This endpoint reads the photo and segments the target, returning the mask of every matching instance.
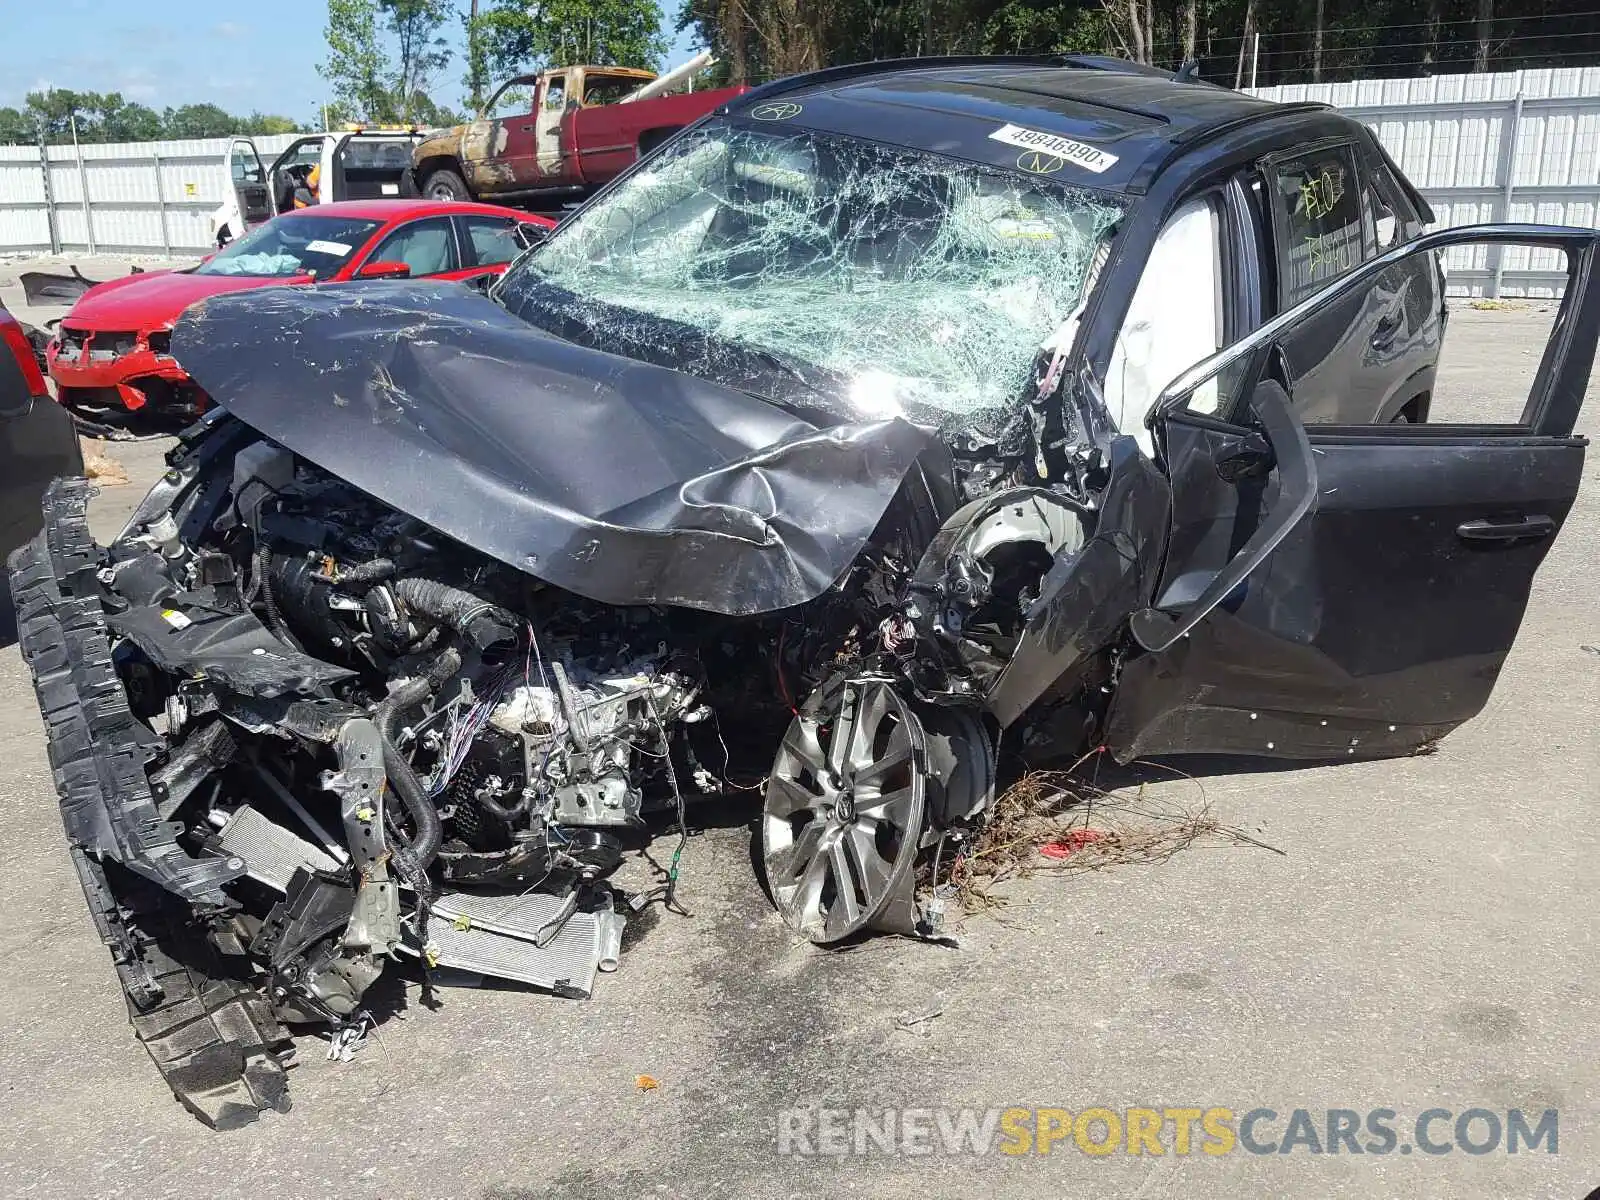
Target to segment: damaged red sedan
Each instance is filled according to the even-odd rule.
[[[371,200],[332,203],[278,216],[189,269],[140,272],[95,285],[74,304],[48,350],[49,367],[60,401],[82,419],[114,426],[138,415],[167,421],[191,419],[206,409],[208,397],[171,353],[171,331],[180,314],[193,303],[210,296],[263,287],[344,282],[357,279],[419,277],[465,280],[500,273],[520,251],[543,237],[554,221],[491,205],[411,200]]]

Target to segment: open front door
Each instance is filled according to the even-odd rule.
[[[1173,514],[1166,558],[1153,606],[1135,615],[1130,626],[1142,652],[1127,659],[1107,726],[1107,742],[1121,759],[1165,753],[1243,753],[1290,758],[1383,756],[1415,750],[1482,710],[1518,630],[1536,571],[1563,524],[1579,489],[1586,439],[1573,435],[1600,334],[1600,290],[1592,279],[1600,231],[1487,225],[1432,234],[1373,260],[1183,376],[1167,389],[1151,414],[1160,458],[1171,481]],[[1295,330],[1330,304],[1370,287],[1396,262],[1472,243],[1528,244],[1564,253],[1568,274],[1565,295],[1525,403],[1506,397],[1504,424],[1305,425],[1292,404],[1296,377],[1319,364],[1295,360]],[[1234,396],[1209,414],[1188,407],[1189,396],[1214,377]]]
[[[253,141],[245,137],[235,137],[229,146],[229,167],[234,196],[234,207],[230,216],[237,214],[237,227],[229,221],[229,239],[240,236],[250,228],[271,218],[274,214],[270,192],[261,158]]]

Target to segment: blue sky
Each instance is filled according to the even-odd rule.
[[[222,4],[212,0],[18,0],[6,4],[0,53],[0,105],[20,105],[27,92],[47,86],[102,92],[120,91],[126,99],[159,108],[209,101],[235,112],[264,111],[310,122],[328,92],[315,67],[325,57],[326,0],[269,0],[248,4]],[[440,101],[459,107],[463,91],[459,55],[434,91]],[[692,52],[683,38],[668,52],[668,66],[683,62]],[[678,0],[666,0],[669,39]]]

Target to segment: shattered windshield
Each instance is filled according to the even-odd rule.
[[[878,416],[917,408],[963,419],[1010,410],[1030,379],[1041,348],[1078,309],[1094,252],[1107,238],[1124,210],[1112,199],[969,163],[835,135],[799,130],[773,131],[720,123],[679,139],[600,203],[570,220],[508,274],[498,294],[510,311],[567,337],[580,324],[596,345],[626,353],[678,341],[724,344],[821,376],[858,411]]]
[[[305,273],[321,279],[335,274],[381,223],[377,220],[320,216],[285,215],[265,223],[225,247],[195,269],[195,274],[270,277],[284,277]]]

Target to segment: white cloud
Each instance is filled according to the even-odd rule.
[[[242,38],[252,33],[250,26],[238,22],[224,21],[213,27],[211,31],[214,36],[230,40]]]

